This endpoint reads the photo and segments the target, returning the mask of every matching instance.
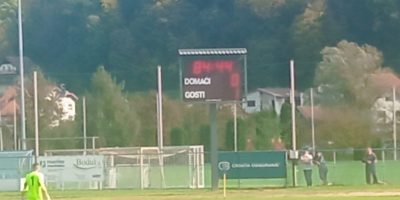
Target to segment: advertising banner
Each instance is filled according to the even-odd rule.
[[[243,179],[266,178],[286,178],[287,174],[286,159],[286,152],[278,151],[272,151],[268,152],[219,152],[219,159],[218,166],[220,177],[225,173],[229,179]]]
[[[59,156],[39,157],[38,160],[42,168],[42,172],[48,180],[52,180],[66,182],[92,181],[102,181],[104,177],[104,156],[94,155],[87,156]]]

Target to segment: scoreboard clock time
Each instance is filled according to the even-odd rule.
[[[242,97],[243,79],[242,81],[243,67],[243,60],[241,55],[205,55],[192,55],[183,57],[181,61],[182,65],[181,67],[182,73],[181,80],[182,94],[183,100],[187,102],[216,101],[239,101]]]

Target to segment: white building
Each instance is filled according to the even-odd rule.
[[[78,98],[75,94],[68,91],[63,88],[55,87],[51,90],[51,91],[46,97],[45,99],[49,101],[54,101],[57,105],[58,109],[62,112],[60,116],[55,118],[49,126],[54,127],[59,126],[60,122],[60,120],[63,121],[73,121],[75,120],[76,112],[76,102]],[[57,116],[57,113],[55,113],[55,116]]]
[[[373,111],[373,118],[376,123],[380,124],[384,124],[393,123],[393,117],[395,112],[398,120],[396,121],[400,122],[400,95],[399,97],[400,91],[400,80],[394,73],[387,71],[380,71],[382,72],[377,72],[368,76],[368,83],[376,91],[381,94],[376,99],[372,106],[371,110]],[[393,102],[393,88],[396,88],[396,100],[397,101]]]
[[[395,102],[393,104],[393,98],[391,97],[381,97],[376,100],[372,108],[372,110],[374,114],[374,121],[378,123],[385,124],[394,122],[393,121],[393,111],[395,111],[397,119],[398,120],[395,121],[400,122],[400,104],[399,100],[397,100],[399,97],[398,96]]]
[[[250,93],[246,96],[246,102],[242,104],[242,108],[248,113],[252,113],[259,112],[265,110],[273,110],[279,117],[283,104],[290,101],[290,88],[259,88],[255,91]],[[296,105],[303,105],[299,94],[296,92],[295,97],[296,101]]]

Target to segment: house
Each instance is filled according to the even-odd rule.
[[[285,102],[290,102],[290,88],[258,88],[257,90],[246,95],[246,102],[241,105],[245,112],[252,113],[259,112],[265,110],[272,110],[278,115],[280,115],[282,107]],[[302,105],[301,96],[303,95],[296,92],[295,97],[296,105]]]
[[[393,122],[393,113],[396,113],[397,121],[400,122],[400,79],[393,73],[389,71],[380,71],[373,74],[369,75],[367,79],[367,84],[375,90],[379,94],[373,104],[371,109],[373,112],[373,119],[379,124],[385,124]],[[396,99],[397,100],[393,101],[393,88],[397,89],[396,90]]]
[[[14,115],[18,115],[19,111],[19,105],[17,101],[16,103],[16,99],[18,91],[17,87],[13,86],[9,86],[11,87],[6,88],[0,98],[0,107],[1,123],[9,124],[13,122],[12,121],[14,117]]]
[[[366,76],[364,87],[365,93],[371,96],[373,100],[371,106],[372,118],[376,123],[381,125],[388,124],[393,122],[393,111],[394,109],[397,116],[397,121],[400,122],[400,79],[393,72],[389,71],[381,70]],[[327,107],[322,108],[319,106],[314,106],[314,118],[319,119],[323,116],[322,113],[329,113]],[[311,119],[311,106],[301,106],[303,107],[298,107],[298,109],[302,115],[306,118]],[[397,89],[396,90],[396,100],[397,101],[393,102],[393,88]]]
[[[7,56],[0,59],[0,110],[2,119],[2,123],[13,123],[9,120],[13,120],[14,113],[19,113],[19,108],[20,108],[19,104],[16,100],[16,97],[19,96],[20,90],[15,86],[20,80],[20,75],[19,77],[20,70],[19,57],[13,56]],[[24,57],[24,73],[27,74],[32,73],[32,71],[36,66],[30,58]],[[14,103],[15,105],[15,112],[14,109]]]
[[[8,56],[0,60],[0,110],[3,121],[12,118],[14,114],[14,103],[16,106],[16,113],[19,113],[19,102],[16,102],[17,97],[21,94],[18,86],[20,79],[19,72],[20,74],[20,68],[19,57],[12,56]],[[56,103],[57,107],[61,110],[61,114],[56,113],[55,111],[53,120],[51,126],[59,126],[59,120],[65,121],[69,120],[71,121],[75,120],[76,111],[75,110],[75,103],[79,98],[73,93],[67,90],[61,85],[60,87],[52,85],[45,88],[45,91],[49,91],[45,99]],[[31,74],[36,67],[35,63],[30,59],[24,56],[24,74]]]
[[[49,93],[45,98],[46,100],[55,102],[57,107],[61,112],[59,116],[55,111],[53,120],[50,125],[51,127],[55,127],[59,125],[60,121],[74,121],[76,116],[75,103],[79,98],[73,93],[69,91],[59,87],[55,86],[48,86],[52,88]],[[13,118],[15,114],[19,115],[20,106],[16,99],[19,95],[19,90],[17,86],[8,86],[3,92],[0,98],[0,111],[2,122],[7,124],[12,123]]]
[[[52,101],[55,102],[58,108],[61,112],[60,116],[53,120],[50,126],[54,127],[59,126],[60,120],[63,121],[73,121],[75,120],[76,112],[76,103],[75,103],[79,98],[73,93],[65,89],[65,88],[62,84],[60,87],[56,86],[48,86],[50,91],[48,95],[44,98],[48,101]],[[57,113],[55,113],[55,116],[57,116]]]

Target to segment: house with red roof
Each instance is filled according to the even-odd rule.
[[[16,100],[17,95],[19,90],[14,86],[9,86],[11,87],[6,88],[0,98],[0,111],[2,122],[9,124],[13,119],[14,117],[14,115],[18,115],[20,106]]]
[[[74,121],[76,114],[75,103],[79,98],[73,93],[63,88],[56,86],[48,86],[51,87],[49,94],[44,98],[49,101],[54,101],[61,112],[61,115],[51,122],[50,126],[54,127],[59,125],[60,121]],[[0,111],[2,122],[8,124],[12,123],[13,118],[15,114],[19,115],[20,110],[20,106],[17,100],[19,94],[19,90],[17,86],[8,86],[3,92],[0,97]]]

